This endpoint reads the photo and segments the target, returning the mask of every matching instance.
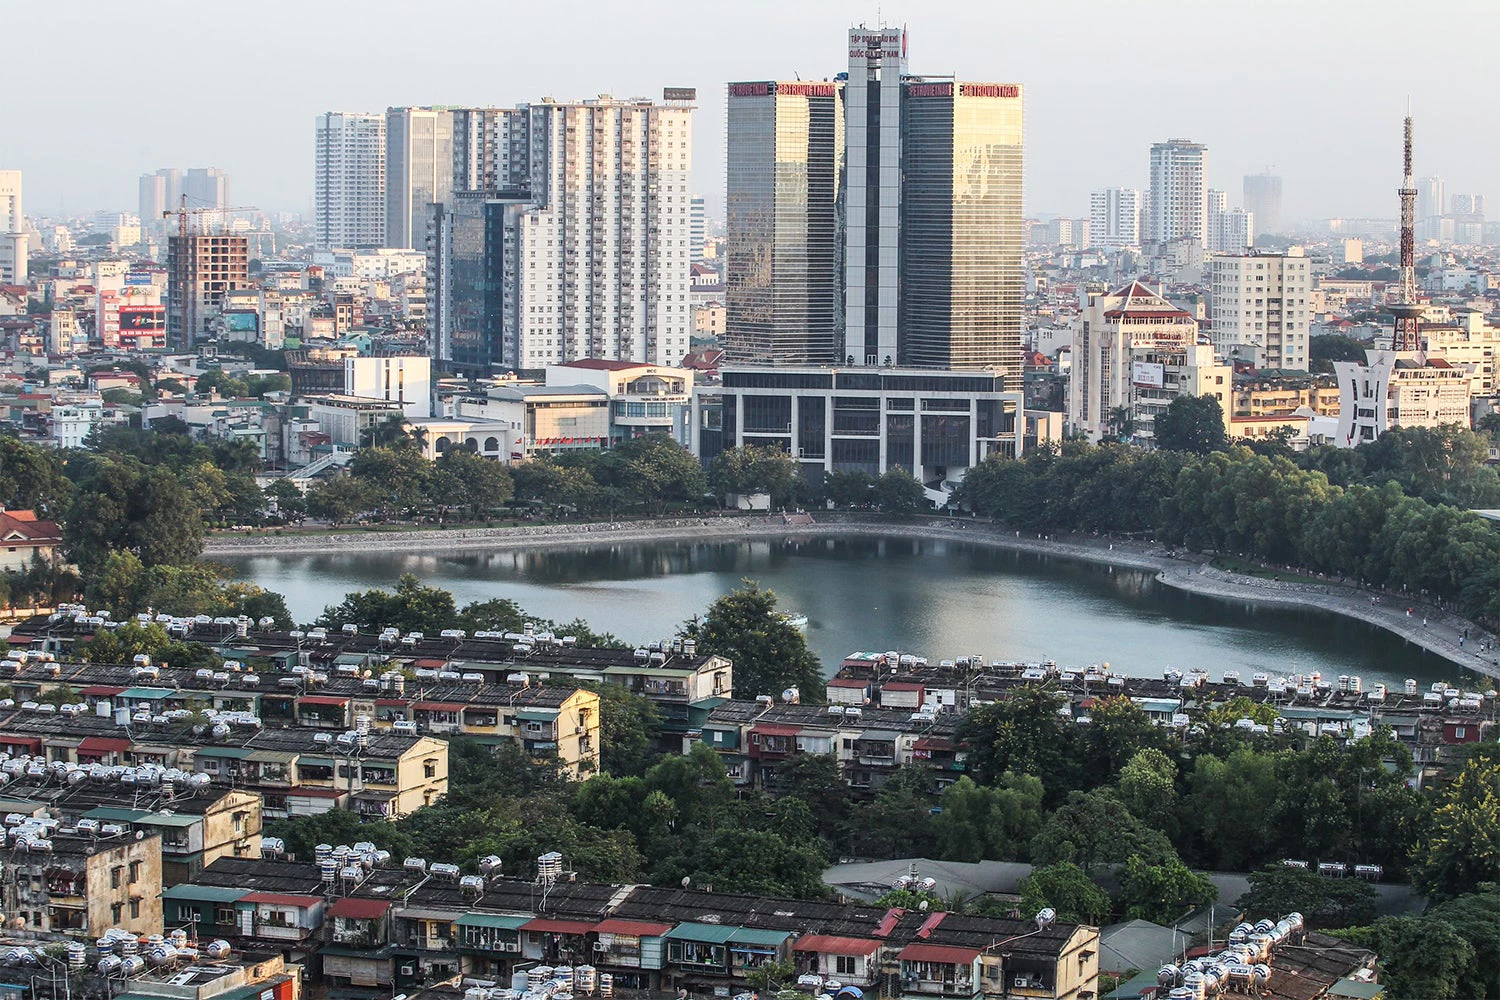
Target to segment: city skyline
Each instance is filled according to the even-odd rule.
[[[88,74],[66,74],[15,113],[7,167],[26,172],[30,212],[45,216],[135,205],[138,176],[173,162],[214,162],[234,176],[237,203],[310,215],[313,199],[307,122],[329,109],[378,112],[394,106],[514,104],[548,95],[564,100],[659,93],[663,86],[697,87],[700,97],[692,187],[705,196],[710,217],[723,218],[725,84],[733,79],[828,78],[843,68],[838,40],[852,24],[877,22],[877,10],[853,2],[809,7],[778,2],[741,12],[692,12],[651,3],[623,12],[595,3],[562,3],[544,11],[499,13],[457,0],[425,6],[432,45],[422,46],[407,9],[375,0],[354,20],[339,9],[298,9],[298,32],[276,31],[273,17],[244,37],[262,63],[296,66],[297,72],[234,80],[135,109],[131,130],[122,134],[113,115],[83,115],[101,91]],[[1274,41],[1284,70],[1272,84],[1254,62],[1220,60],[1223,25],[1180,0],[1154,0],[1103,31],[1071,34],[1066,49],[1026,42],[1106,11],[1081,1],[1038,9],[884,10],[884,23],[908,27],[913,60],[936,71],[1019,81],[1027,87],[1027,215],[1086,215],[1091,191],[1116,186],[1146,188],[1145,153],[1153,142],[1186,134],[1212,149],[1211,187],[1236,192],[1244,175],[1270,168],[1286,179],[1284,217],[1289,221],[1332,216],[1390,216],[1388,181],[1364,165],[1379,162],[1385,123],[1410,92],[1423,128],[1420,175],[1443,175],[1450,190],[1492,194],[1500,140],[1471,127],[1460,102],[1448,100],[1440,17],[1398,23],[1395,4],[1326,3],[1303,15],[1304,31],[1287,31],[1284,19],[1235,21],[1233,29],[1244,52]],[[168,1],[151,20],[105,9],[83,17],[22,8],[12,18],[20,35],[50,37],[63,22],[81,62],[109,47],[149,46],[193,67],[221,69],[222,44],[202,45],[202,22],[170,13],[187,5]],[[1176,58],[1153,62],[1140,99],[1120,100],[1119,73],[1137,65],[1120,54],[1165,42],[1177,48]],[[1336,23],[1352,66],[1370,65],[1371,73],[1335,70],[1322,46]],[[1113,117],[1106,156],[1080,155],[1099,140],[1098,122],[1110,116],[1106,101],[1144,111]],[[22,76],[45,75],[39,46],[17,54]],[[519,35],[542,42],[515,46],[496,64],[489,44]],[[371,73],[370,52],[400,51],[403,57]],[[555,24],[593,24],[590,34],[564,40]],[[1469,79],[1481,87],[1500,72],[1480,64]],[[1374,75],[1379,64],[1409,67],[1407,78]],[[776,38],[775,51],[725,39]],[[336,28],[345,42],[331,49],[318,46]],[[1478,5],[1448,3],[1455,15]],[[48,127],[65,114],[69,128]],[[1269,94],[1278,113],[1265,115]]]

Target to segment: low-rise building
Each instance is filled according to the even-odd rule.
[[[18,842],[0,873],[7,915],[24,920],[24,927],[34,932],[90,940],[113,928],[141,935],[162,934],[162,854],[159,834],[130,834],[122,830],[65,831],[55,825],[48,835],[29,839],[29,846]],[[13,840],[22,826],[7,832]]]
[[[62,543],[61,527],[56,522],[39,517],[33,510],[0,510],[0,571],[20,571],[25,569],[37,558],[50,561]]]

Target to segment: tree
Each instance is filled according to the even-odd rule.
[[[805,636],[778,613],[776,594],[747,579],[741,587],[713,601],[703,619],[691,620],[684,625],[684,635],[697,640],[701,652],[724,656],[733,663],[734,687],[744,697],[796,687],[803,701],[822,701],[823,683],[821,665],[816,655],[808,649]]]
[[[709,487],[721,500],[731,493],[743,495],[761,493],[770,495],[772,506],[782,506],[790,501],[801,478],[797,461],[780,448],[765,446],[745,446],[725,449],[710,462],[707,472]]]
[[[371,509],[381,502],[379,494],[365,482],[350,476],[338,476],[317,482],[306,494],[306,510],[309,515],[337,525]]]
[[[588,470],[581,467],[561,465],[546,458],[535,458],[511,466],[510,471],[514,484],[514,495],[517,499],[571,508],[580,511],[591,511],[598,508],[603,498],[601,487]]]
[[[1475,953],[1473,946],[1448,923],[1439,919],[1403,916],[1399,917],[1383,917],[1367,928],[1352,929],[1340,935],[1375,951],[1380,957],[1381,981],[1387,995],[1394,998],[1422,998],[1426,1000],[1467,1000],[1475,994],[1460,993],[1460,984],[1470,979]]]
[[[1036,867],[1020,884],[1020,908],[1023,914],[1032,914],[1050,906],[1062,921],[1101,925],[1109,915],[1112,906],[1108,896],[1078,865],[1065,861],[1050,866]]]
[[[1224,760],[1208,753],[1198,757],[1188,778],[1188,791],[1182,813],[1186,826],[1196,832],[1201,849],[1191,853],[1201,863],[1219,870],[1243,870],[1261,862],[1276,845],[1271,807],[1279,798],[1283,787],[1277,775],[1277,756],[1258,753],[1247,747],[1241,747]]]
[[[972,862],[984,860],[1017,860],[1025,855],[1028,845],[1041,826],[1043,783],[1033,775],[1002,774],[997,787],[981,787],[966,775],[944,790],[939,801],[940,811],[932,823],[938,856],[944,860]]]
[[[1177,798],[1176,787],[1177,766],[1175,762],[1160,750],[1148,748],[1137,752],[1120,771],[1117,788],[1119,797],[1131,814],[1152,827],[1170,835],[1175,831]]]
[[[1183,451],[1202,454],[1225,449],[1228,444],[1222,409],[1215,396],[1176,396],[1163,412],[1156,417],[1153,426],[1154,441],[1158,448],[1171,451]]]
[[[926,495],[924,487],[908,471],[894,466],[876,481],[874,492],[876,501],[882,512],[902,516],[910,516],[922,512],[930,511],[932,506]]]
[[[837,842],[846,832],[854,804],[852,790],[844,778],[838,759],[833,754],[800,754],[777,765],[774,772],[774,790],[780,796],[794,798],[810,806],[819,836],[826,842]]]
[[[348,593],[339,605],[326,607],[317,621],[318,626],[335,630],[346,624],[354,624],[365,630],[393,627],[406,634],[414,631],[434,636],[444,629],[451,628],[457,613],[452,593],[442,589],[423,585],[413,573],[400,576],[393,591],[376,588]]]
[[[348,467],[349,478],[364,484],[379,501],[388,514],[398,514],[423,502],[434,473],[434,464],[428,461],[416,450],[404,445],[383,445],[363,448],[356,452]]]
[[[615,489],[630,502],[641,504],[654,513],[662,513],[670,502],[699,501],[707,492],[707,481],[702,466],[689,451],[664,434],[647,434],[621,443],[600,455],[594,471],[596,478],[603,474],[603,483]]]
[[[968,769],[980,783],[997,781],[1006,771],[1043,777],[1050,785],[1055,800],[1077,786],[1073,779],[1075,726],[1061,716],[1058,710],[1066,703],[1059,693],[1039,686],[1027,685],[1011,691],[1005,699],[973,709],[959,722],[957,740],[969,749]]]
[[[853,832],[859,846],[858,853],[871,857],[898,857],[931,856],[933,848],[931,811],[936,797],[930,791],[932,775],[920,766],[902,766],[880,786],[871,803],[860,811],[860,820]]]
[[[1090,792],[1072,792],[1063,806],[1053,812],[1031,843],[1031,859],[1042,866],[1068,860],[1087,870],[1099,865],[1123,864],[1134,855],[1148,864],[1160,864],[1176,857],[1167,838],[1131,815],[1112,789],[1097,789]]]
[[[485,512],[506,504],[513,496],[513,483],[507,470],[496,461],[480,457],[464,449],[451,449],[435,463],[435,474],[429,486],[429,498],[441,506],[452,506],[467,509],[470,518],[477,519]]]
[[[1332,334],[1311,337],[1309,343],[1309,370],[1314,373],[1330,373],[1334,372],[1333,361],[1344,361],[1364,363],[1366,359],[1366,351],[1369,345],[1342,335]]]
[[[661,716],[654,703],[645,697],[633,693],[619,684],[603,683],[591,686],[600,696],[600,744],[602,769],[607,774],[618,776],[642,776],[656,755],[655,746],[661,731]]]
[[[1213,901],[1219,892],[1206,875],[1191,871],[1175,856],[1156,864],[1150,864],[1137,855],[1127,859],[1122,875],[1120,899],[1126,920],[1141,919],[1164,924],[1172,923],[1194,908]]]
[[[1413,880],[1433,899],[1444,900],[1461,895],[1476,886],[1500,882],[1500,763],[1471,759],[1442,793],[1434,812],[1431,833],[1418,848]]]
[[[187,563],[196,559],[203,549],[204,527],[199,507],[173,473],[164,467],[147,468],[134,460],[97,459],[89,475],[78,484],[64,523],[64,550],[86,575],[100,567],[114,549],[133,550],[144,566]]]
[[[1310,927],[1344,927],[1364,924],[1373,919],[1376,911],[1377,895],[1373,887],[1359,879],[1329,879],[1309,870],[1275,864],[1247,876],[1251,887],[1235,904],[1243,909],[1249,919],[1279,919],[1289,912],[1301,912]]]
[[[822,490],[837,507],[858,507],[870,503],[874,497],[875,479],[869,474],[859,471],[825,473]]]
[[[397,447],[404,449],[418,449],[419,441],[408,428],[410,421],[402,414],[394,413],[382,420],[363,429],[360,436],[361,448]]]
[[[7,510],[31,509],[37,512],[38,516],[56,518],[65,513],[73,485],[65,475],[62,457],[57,450],[24,443],[10,435],[0,435],[0,506]]]
[[[307,505],[302,490],[294,481],[284,478],[278,478],[267,484],[263,491],[265,503],[273,507],[286,521],[300,521],[306,515]]]
[[[1472,946],[1476,958],[1460,977],[1457,994],[1464,997],[1500,997],[1500,892],[1493,890],[1466,894],[1440,904],[1429,911],[1426,917],[1445,922]]]

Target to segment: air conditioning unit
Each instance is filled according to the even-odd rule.
[[[399,974],[404,977],[413,977],[416,973],[416,969],[414,965],[408,964],[400,966]]]
[[[586,731],[585,727],[579,726],[574,728],[574,735],[583,735]]]

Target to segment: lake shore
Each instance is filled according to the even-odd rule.
[[[1009,531],[987,523],[956,518],[930,518],[902,521],[820,514],[814,523],[785,523],[780,516],[699,516],[656,520],[537,525],[519,527],[373,530],[299,534],[212,535],[204,557],[230,556],[339,554],[373,547],[400,552],[529,549],[665,542],[739,541],[766,538],[852,535],[930,538],[1150,572],[1164,585],[1221,601],[1326,611],[1365,621],[1470,671],[1500,678],[1499,654],[1476,655],[1473,651],[1484,631],[1472,622],[1416,601],[1383,594],[1375,604],[1370,591],[1334,582],[1285,581],[1221,570],[1198,554],[1179,556],[1156,543],[1080,536],[1044,537]]]

